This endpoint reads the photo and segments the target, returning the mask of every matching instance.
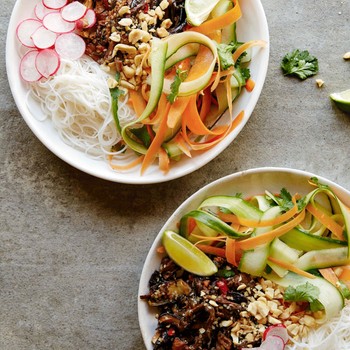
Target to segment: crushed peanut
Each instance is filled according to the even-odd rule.
[[[321,88],[323,86],[324,82],[322,79],[316,79],[316,83],[319,88]]]
[[[153,5],[129,2],[125,0],[120,0],[113,5],[114,7],[110,8],[107,1],[98,4],[102,8],[97,8],[97,3],[94,5],[101,18],[93,28],[81,31],[80,35],[87,41],[87,48],[86,53],[103,66],[109,67],[111,72],[116,71],[124,74],[124,86],[131,84],[134,88],[138,89],[146,79],[148,74],[148,60],[139,55],[149,54],[153,37],[164,38],[168,36],[172,30],[180,24],[178,23],[173,23],[171,19],[166,17],[171,13],[176,19],[179,14],[173,11],[182,11],[182,3],[175,4],[165,0]],[[125,65],[133,69],[133,75],[131,70],[126,69]]]

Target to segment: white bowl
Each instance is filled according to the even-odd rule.
[[[19,44],[15,34],[16,28],[20,21],[32,15],[34,6],[39,0],[17,0],[9,24],[6,47],[6,60],[8,79],[17,106],[24,119],[32,131],[45,146],[64,161],[80,170],[97,177],[115,182],[136,184],[158,183],[181,177],[198,169],[220,154],[233,140],[241,130],[248,120],[258,100],[265,80],[269,57],[269,45],[262,49],[254,50],[252,61],[250,65],[251,73],[256,85],[252,93],[244,92],[234,104],[233,115],[237,115],[241,110],[245,109],[245,116],[239,127],[220,143],[205,153],[198,153],[190,159],[184,156],[182,160],[173,164],[170,171],[165,176],[156,165],[152,167],[141,177],[139,168],[126,173],[119,173],[112,170],[105,161],[92,159],[84,153],[72,148],[63,142],[49,119],[43,122],[34,117],[31,111],[36,110],[40,113],[38,106],[27,106],[26,102],[27,86],[21,79],[19,75],[19,65],[20,61]],[[240,3],[243,15],[237,24],[237,32],[239,40],[244,41],[255,39],[261,39],[269,42],[268,26],[263,8],[259,0],[245,0]]]
[[[234,195],[238,193],[242,193],[243,197],[249,197],[261,193],[268,189],[272,193],[279,193],[282,188],[286,188],[291,193],[305,194],[316,188],[308,184],[308,180],[312,177],[317,177],[321,183],[329,185],[342,202],[350,207],[350,192],[333,182],[322,177],[308,172],[284,168],[266,168],[251,169],[226,176],[211,183],[199,190],[182,203],[166,222],[158,234],[146,258],[142,272],[139,285],[139,296],[149,294],[148,283],[151,276],[154,271],[159,269],[161,259],[161,255],[155,251],[161,244],[161,236],[165,229],[170,229],[177,230],[177,224],[185,213],[198,208],[199,204],[207,197],[215,195]],[[138,299],[138,309],[139,323],[141,331],[147,350],[152,350],[151,338],[154,335],[157,324],[156,316],[156,308],[152,308],[148,306],[147,302]]]

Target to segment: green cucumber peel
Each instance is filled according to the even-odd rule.
[[[339,207],[340,213],[343,215],[345,228],[343,232],[344,237],[347,242],[348,249],[347,254],[348,258],[350,258],[350,211],[341,201],[336,195],[330,187],[326,185],[320,183],[317,178],[311,178],[310,181],[315,185],[319,187],[308,194],[305,198],[305,206],[310,202],[312,203],[316,195],[323,192],[328,194],[330,198],[334,200],[335,204]],[[333,206],[334,208],[334,203]]]
[[[168,37],[164,40],[168,45],[166,56],[165,69],[169,68],[178,61],[191,56],[195,54],[198,47],[196,44],[201,44],[209,48],[213,55],[213,59],[207,71],[197,79],[182,82],[179,88],[178,96],[187,96],[192,95],[201,90],[207,85],[218,61],[218,55],[216,46],[214,41],[209,38],[205,35],[192,31],[188,31],[177,34],[174,34]],[[163,91],[168,95],[171,91],[171,87],[172,79],[164,79]],[[184,47],[188,47],[185,50]],[[191,46],[190,44],[195,44]]]
[[[166,55],[168,47],[168,42],[155,38],[154,37],[152,41],[151,62],[151,71],[152,69],[150,97],[147,104],[145,109],[138,119],[129,123],[122,128],[121,135],[126,144],[132,149],[136,152],[140,154],[146,154],[147,150],[147,147],[133,139],[129,132],[130,127],[135,126],[140,123],[149,116],[154,110],[157,106],[159,100],[163,89]]]
[[[209,228],[216,231],[218,235],[224,235],[228,237],[236,238],[240,238],[249,236],[250,234],[239,232],[235,230],[229,225],[224,222],[217,217],[207,212],[200,210],[192,210],[192,211],[183,216],[180,221],[179,234],[188,239],[191,233],[188,230],[189,225],[188,223],[190,219],[192,219],[205,225]]]
[[[318,236],[308,232],[305,232],[297,228],[294,228],[282,236],[281,235],[280,240],[287,244],[292,248],[300,250],[307,251],[318,250],[330,248],[335,248],[347,246],[347,242],[321,236]]]
[[[219,196],[213,196],[206,199],[200,204],[199,209],[202,209],[206,207],[218,207],[228,209],[232,213],[240,217],[248,219],[260,221],[264,213],[259,209],[251,204],[247,201],[237,196],[227,196],[221,195]]]
[[[294,265],[298,268],[306,271],[311,269],[326,268],[330,267],[348,265],[350,261],[347,254],[349,249],[346,247],[340,247],[338,248],[330,248],[326,249],[316,250],[309,251],[304,254],[296,261]]]
[[[246,273],[250,274],[254,276],[261,276],[265,270],[268,262],[268,258],[270,250],[270,242],[262,245],[258,246],[254,249],[246,251],[244,251],[239,263],[239,270]],[[271,219],[276,217],[280,214],[281,210],[279,207],[275,206],[270,208],[262,213],[261,220],[266,220]],[[256,236],[265,233],[273,228],[269,226],[265,227],[256,228],[252,235],[252,236]]]

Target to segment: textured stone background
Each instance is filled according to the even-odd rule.
[[[183,200],[207,183],[230,173],[255,167],[266,166],[292,167],[322,175],[350,189],[350,116],[336,109],[328,99],[329,93],[350,88],[350,62],[342,59],[343,54],[350,50],[350,0],[298,0],[292,1],[262,0],[270,28],[271,54],[266,83],[256,108],[249,121],[237,139],[216,159],[196,172],[175,181],[156,185],[134,186],[107,182],[82,173],[61,161],[41,144],[22,119],[13,100],[7,80],[5,65],[5,38],[14,0],[1,0],[0,27],[0,119],[0,179],[1,183],[0,244],[0,350],[45,349],[144,349],[137,316],[138,283],[144,259],[153,240],[165,221]],[[307,49],[319,59],[320,69],[318,77],[326,81],[322,90],[316,87],[314,77],[303,82],[282,76],[279,66],[284,54],[294,48]]]

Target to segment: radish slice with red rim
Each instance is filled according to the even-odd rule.
[[[40,74],[46,78],[56,73],[60,65],[60,58],[56,51],[52,49],[46,49],[39,52],[36,58],[35,63],[36,68]]]
[[[250,348],[244,348],[241,350],[251,350],[255,349],[266,350],[284,350],[289,338],[288,332],[286,328],[283,324],[277,324],[275,325],[269,326],[265,331],[263,335],[263,340],[260,347]]]
[[[50,9],[60,9],[66,5],[68,0],[42,0],[44,6]]]
[[[63,19],[70,22],[74,22],[84,17],[84,16],[87,11],[87,7],[81,3],[77,1],[73,1],[73,2],[65,6],[61,9],[61,15]]]
[[[40,2],[35,5],[34,10],[35,16],[40,20],[42,20],[46,14],[53,12],[57,12],[59,10],[56,10],[50,9],[44,6],[42,2]]]
[[[16,34],[18,39],[23,45],[28,47],[33,48],[35,47],[34,43],[31,37],[32,35],[42,24],[39,20],[31,18],[24,20],[19,23],[16,29]]]
[[[261,350],[283,350],[285,349],[285,345],[284,341],[281,337],[274,335],[270,335],[272,336],[268,336],[262,343],[260,347]]]
[[[42,21],[45,28],[59,34],[72,32],[75,28],[75,23],[73,22],[69,22],[63,19],[60,12],[52,12],[44,16],[43,21]]]
[[[84,40],[78,35],[74,33],[68,33],[66,34],[62,34],[56,39],[55,48],[57,53],[63,58],[72,59],[70,60],[75,60],[81,57],[85,53],[86,45]]]
[[[277,324],[275,325],[269,326],[265,331],[263,335],[263,340],[264,340],[269,336],[277,336],[281,338],[285,344],[288,342],[289,338],[288,332],[286,328],[283,324]]]
[[[284,340],[280,337],[278,336],[272,335],[270,336],[269,336],[262,342],[260,347],[248,348],[243,348],[240,350],[283,350],[285,349],[285,345]]]
[[[32,50],[28,52],[22,57],[20,64],[20,74],[22,78],[23,79],[28,82],[33,82],[37,81],[42,77],[41,73],[37,70],[35,62],[39,52],[38,50]]]
[[[57,34],[47,29],[43,26],[41,26],[33,33],[32,38],[33,41],[35,46],[40,49],[45,49],[54,46],[57,36]]]
[[[88,9],[84,17],[82,18],[83,22],[83,27],[86,28],[91,28],[96,22],[96,14],[94,10],[92,9]]]

